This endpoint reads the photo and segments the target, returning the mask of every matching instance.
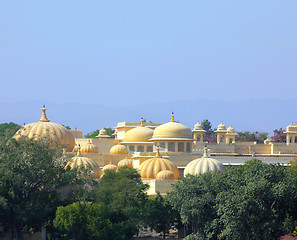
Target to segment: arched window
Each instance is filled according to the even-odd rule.
[[[197,135],[197,139],[196,139],[199,143],[201,139],[201,136],[199,135]]]

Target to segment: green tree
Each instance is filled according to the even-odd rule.
[[[32,226],[36,226],[40,228],[42,223],[46,222],[50,216],[53,216],[56,208],[61,202],[61,193],[63,188],[72,184],[77,184],[76,172],[69,169],[65,169],[65,162],[61,160],[61,154],[63,153],[56,148],[49,148],[50,145],[41,140],[37,141],[21,137],[18,141],[14,139],[5,140],[1,140],[0,145],[0,216],[1,222],[11,228],[13,231],[15,239],[22,239],[22,229],[25,224]],[[63,193],[66,200],[66,193]]]
[[[138,231],[139,226],[143,221],[143,214],[145,203],[147,196],[144,191],[148,186],[142,183],[140,176],[136,169],[126,168],[128,167],[121,167],[118,171],[106,170],[98,185],[96,192],[97,196],[97,202],[106,206],[109,212],[109,218],[112,223],[117,226],[118,236],[122,236],[122,239],[131,239]]]
[[[173,208],[179,212],[182,223],[186,225],[189,229],[188,233],[194,232],[201,239],[274,239],[291,230],[296,226],[297,217],[295,213],[297,209],[296,180],[296,173],[287,168],[277,165],[265,164],[258,160],[252,160],[241,166],[234,167],[230,166],[224,172],[216,172],[203,174],[199,176],[188,176],[177,183],[169,194],[167,198]]]
[[[16,124],[12,122],[8,123],[4,123],[0,124],[0,137],[7,137],[7,138],[11,137],[15,134],[18,129],[20,129],[20,125]]]
[[[95,239],[108,240],[112,239],[112,225],[108,218],[107,212],[107,208],[98,203],[77,202],[64,207],[62,206],[58,207],[56,212],[56,216],[53,222],[55,227],[65,234],[72,235],[72,240],[90,240]]]
[[[158,195],[154,198],[149,198],[146,203],[145,208],[145,213],[144,220],[145,224],[149,226],[152,229],[159,233],[163,233],[163,238],[165,238],[171,228],[175,226],[175,224],[177,221],[178,216],[177,212],[172,209],[170,205],[166,202],[162,196],[158,193]]]

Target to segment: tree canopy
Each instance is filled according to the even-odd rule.
[[[189,229],[188,233],[194,232],[197,239],[275,239],[285,233],[290,231],[297,222],[296,209],[297,211],[296,178],[296,173],[279,165],[265,164],[258,160],[252,160],[241,166],[233,167],[228,167],[224,172],[216,172],[203,174],[199,176],[188,176],[177,183],[169,194],[167,199],[174,209],[178,211],[180,215],[182,223],[186,225]]]
[[[20,129],[21,126],[15,123],[11,122],[9,123],[4,123],[0,124],[0,137],[11,137],[16,133],[18,129]]]
[[[41,140],[36,141],[22,137],[18,140],[13,139],[1,140],[0,145],[0,215],[2,224],[9,226],[14,232],[15,239],[22,239],[22,235],[21,231],[25,224],[36,227],[41,227],[41,223],[47,221],[49,217],[53,215],[58,205],[61,204],[61,191],[63,187],[70,186],[75,183],[77,184],[76,172],[69,169],[65,169],[65,164],[62,156],[62,152],[55,148],[51,148],[49,144]]]

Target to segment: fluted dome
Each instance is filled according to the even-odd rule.
[[[159,180],[174,180],[174,176],[175,177],[173,172],[169,170],[163,170],[161,171],[156,175],[156,179]]]
[[[235,133],[235,132],[234,128],[230,125],[227,130],[228,133]]]
[[[287,132],[297,132],[297,123],[291,123],[291,124],[287,126],[286,131]]]
[[[155,157],[147,160],[142,163],[138,168],[138,170],[141,176],[141,179],[145,180],[148,179],[156,179],[157,174],[162,171],[165,170],[169,170],[173,172],[174,174],[174,179],[178,179],[179,175],[179,172],[177,168],[174,163],[173,163],[169,160],[160,157],[159,153],[159,149],[157,149],[157,153]]]
[[[174,115],[172,115],[172,120],[169,122],[161,125],[156,128],[155,129],[153,132],[153,136],[151,140],[155,141],[160,140],[193,140],[192,138],[192,134],[191,129],[182,124],[178,123],[174,121]]]
[[[131,159],[126,158],[118,162],[118,168],[126,166],[130,168],[133,168],[133,160]]]
[[[104,166],[102,170],[103,175],[105,171],[108,170],[115,170],[115,172],[118,168],[118,167],[110,162],[110,163]]]
[[[102,128],[99,132],[99,134],[95,137],[102,138],[110,138],[112,137],[108,135],[106,129]]]
[[[128,154],[129,152],[126,146],[122,145],[118,143],[118,144],[113,146],[110,150],[110,154],[114,155],[121,154]]]
[[[50,140],[66,148],[66,151],[72,151],[73,148],[75,144],[75,142],[74,138],[72,134],[68,129],[63,126],[59,124],[50,122],[47,118],[46,113],[46,109],[44,106],[42,109],[42,114],[41,119],[37,122],[31,123],[24,126],[17,131],[15,135],[14,134],[15,139],[19,139],[22,136],[26,136],[30,138],[38,139],[45,138]]]
[[[87,143],[82,145],[81,149],[81,153],[98,153],[99,151],[97,146],[89,141]]]
[[[221,163],[217,160],[210,158],[207,155],[207,150],[205,147],[204,151],[204,155],[203,157],[192,161],[188,164],[184,170],[184,176],[186,176],[188,174],[195,175],[199,175],[208,172],[218,170],[224,170],[225,168],[222,163]]]
[[[123,142],[147,142],[148,140],[152,138],[153,134],[153,130],[144,126],[143,124],[143,120],[141,118],[141,122],[140,126],[137,127],[130,130],[125,133],[124,137]]]
[[[196,125],[194,126],[194,130],[203,130],[202,126],[199,121],[198,121]]]
[[[218,126],[217,130],[226,130],[226,126],[221,122]]]
[[[94,172],[96,178],[99,178],[100,176],[100,168],[98,164],[93,160],[89,158],[85,157],[82,156],[80,152],[80,148],[78,148],[77,154],[78,155],[74,157],[67,163],[66,167],[70,165],[71,169],[77,168],[82,169],[87,169],[92,171],[93,172]]]

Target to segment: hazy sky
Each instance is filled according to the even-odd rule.
[[[208,99],[223,100],[235,100],[261,98],[286,99],[297,99],[297,1],[293,0],[205,1],[176,1],[172,0],[144,1],[92,1],[58,0],[43,1],[37,0],[15,1],[7,0],[0,2],[0,56],[1,102],[13,102],[29,100],[39,100],[43,103],[50,101],[58,103],[75,102],[86,102],[100,104],[107,106],[124,105],[129,106],[137,103],[164,102],[175,100]]]

